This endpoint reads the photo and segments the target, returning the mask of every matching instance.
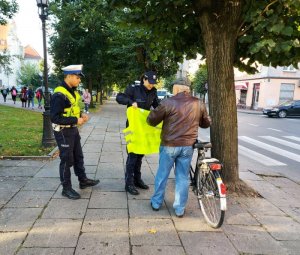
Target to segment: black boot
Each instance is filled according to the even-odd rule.
[[[126,188],[124,189],[132,195],[139,195],[139,191],[136,189],[134,185],[127,185],[124,187]]]
[[[144,183],[142,179],[135,181],[134,182],[135,187],[137,187],[143,189],[149,189],[149,186]]]
[[[84,189],[88,187],[91,187],[96,185],[101,181],[97,180],[94,180],[86,178],[86,179],[81,180],[79,181],[79,185],[80,189]]]
[[[73,200],[80,199],[80,195],[74,190],[70,187],[71,188],[63,188],[62,193],[62,195],[70,199],[75,199]]]

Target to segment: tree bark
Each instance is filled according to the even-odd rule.
[[[238,162],[237,116],[236,105],[236,99],[234,85],[234,72],[233,68],[234,60],[235,46],[239,27],[241,20],[241,0],[227,1],[221,1],[209,0],[203,1],[198,0],[197,4],[199,8],[199,23],[202,31],[205,48],[208,71],[208,79],[209,111],[212,119],[211,130],[211,141],[213,145],[212,156],[217,158],[223,163],[224,167],[223,175],[226,184],[233,189],[236,184],[237,186],[239,181]]]

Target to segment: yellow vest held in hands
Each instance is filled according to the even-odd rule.
[[[160,137],[162,126],[162,122],[155,127],[153,127],[147,124],[146,120],[150,112],[146,110],[138,108],[129,107],[127,110],[127,116],[129,124],[127,128],[122,131],[125,133],[125,139],[127,143],[127,147],[128,153],[132,152],[136,154],[151,154],[159,152],[160,141],[161,141]]]

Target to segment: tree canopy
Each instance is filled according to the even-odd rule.
[[[5,25],[7,22],[9,18],[10,20],[13,16],[18,10],[18,5],[16,1],[17,0],[0,0],[0,25]]]

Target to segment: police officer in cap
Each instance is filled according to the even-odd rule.
[[[64,80],[61,85],[56,88],[51,99],[51,105],[50,112],[52,124],[56,141],[59,148],[61,161],[59,166],[60,178],[63,188],[62,195],[70,199],[79,199],[80,195],[72,188],[70,167],[73,166],[75,174],[78,178],[79,182],[79,187],[82,189],[97,185],[100,181],[87,178],[85,171],[83,154],[81,145],[79,132],[77,126],[83,124],[88,121],[88,115],[81,113],[79,105],[81,98],[79,94],[76,90],[81,81],[81,77],[84,77],[82,70],[82,65],[71,65],[61,69],[64,71]]]
[[[141,108],[149,111],[151,107],[156,108],[159,104],[156,87],[155,89],[154,85],[156,84],[156,73],[152,71],[148,71],[142,76],[140,84],[130,85],[127,87],[124,93],[119,93],[116,98],[116,101],[120,104],[127,105],[127,108],[131,106],[137,108]],[[149,186],[145,184],[141,177],[141,168],[143,155],[132,153],[128,153],[126,164],[125,183],[125,190],[133,195],[139,195],[139,192],[136,188],[149,189]],[[125,126],[128,127],[128,119]]]

